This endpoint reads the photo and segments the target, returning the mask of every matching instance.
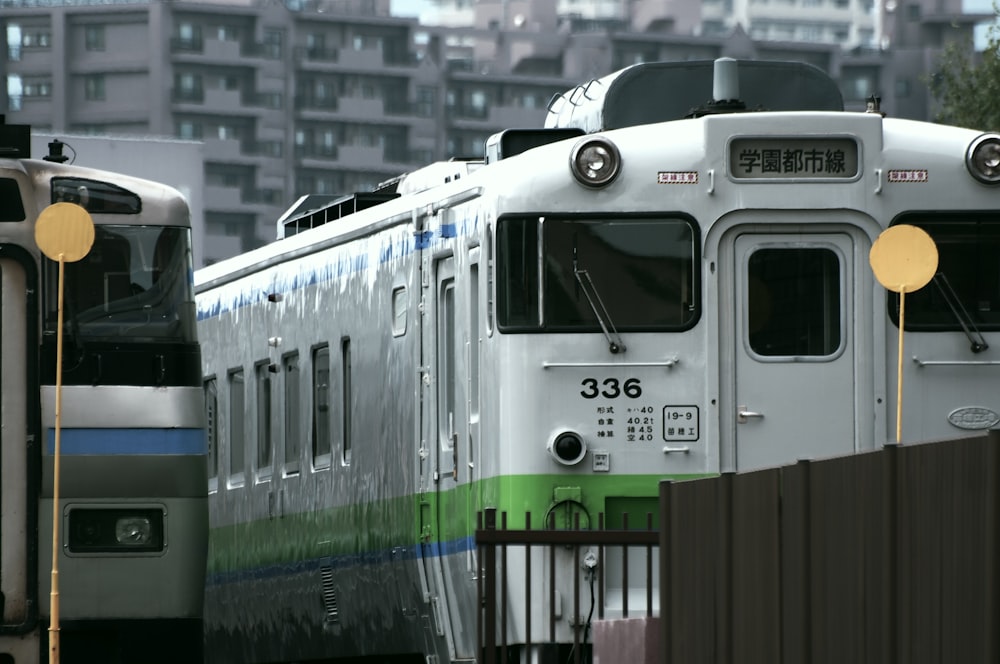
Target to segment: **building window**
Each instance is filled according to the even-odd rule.
[[[88,51],[105,51],[105,25],[87,25],[85,28],[85,49]]]
[[[23,97],[51,97],[51,80],[47,78],[27,78],[23,80],[22,93]]]
[[[49,48],[51,45],[51,34],[48,30],[36,28],[26,28],[22,34],[22,46],[26,48]]]
[[[263,49],[265,57],[271,59],[280,59],[282,55],[282,50],[284,38],[283,31],[275,29],[270,29],[264,31],[263,40]]]
[[[85,99],[91,101],[101,101],[105,100],[105,79],[103,75],[99,74],[85,76],[84,80],[85,90]]]
[[[177,137],[188,140],[200,140],[202,137],[202,124],[191,121],[180,121],[177,125]]]

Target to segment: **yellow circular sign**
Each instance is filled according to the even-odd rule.
[[[895,292],[913,292],[925,286],[933,277],[937,270],[938,262],[938,251],[933,239],[923,230],[917,227],[903,224],[891,227],[881,233],[872,246],[869,254],[870,264],[877,279],[886,288]]]
[[[46,257],[55,261],[76,262],[86,256],[92,247],[95,236],[94,224],[90,215],[83,207],[72,203],[60,202],[48,206],[40,213],[35,226],[35,241]]]

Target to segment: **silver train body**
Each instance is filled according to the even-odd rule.
[[[26,159],[28,127],[0,125],[8,158],[0,159],[0,372],[3,426],[0,430],[0,594],[0,660],[20,664],[47,661],[54,646],[62,662],[197,662],[202,660],[202,617],[207,538],[207,440],[193,297],[190,217],[187,203],[177,190],[151,182],[55,161]],[[59,357],[59,262],[47,259],[36,244],[35,227],[40,214],[59,201],[87,209],[94,226],[94,242],[82,260],[64,263],[63,348]],[[57,429],[59,436],[57,583],[53,602],[53,507]]]
[[[963,129],[840,110],[839,92],[808,67],[740,62],[736,81],[751,112],[740,112],[735,93],[712,94],[712,64],[633,67],[569,93],[550,113],[547,130],[500,135],[488,143],[485,161],[442,163],[402,178],[391,192],[302,207],[281,219],[278,242],[196,272],[195,279],[205,371],[218,451],[210,492],[211,531],[206,609],[207,651],[212,662],[277,662],[363,657],[445,662],[476,660],[476,513],[488,507],[508,514],[510,527],[523,527],[527,511],[535,527],[592,526],[603,512],[609,525],[645,523],[661,480],[748,470],[872,450],[896,441],[897,395],[903,394],[901,442],[910,443],[977,433],[1000,420],[1000,169],[1000,137]],[[875,280],[869,250],[887,228],[916,225],[934,239],[939,256],[935,282],[906,295],[902,390],[898,390],[899,296]],[[543,661],[560,651],[546,642],[550,579],[543,573],[535,598],[522,596],[523,582],[510,582],[506,643],[525,642],[524,605],[534,602],[531,648],[511,649],[520,661]],[[646,580],[635,579],[636,588],[605,588],[605,617],[615,617],[626,592],[639,607]],[[562,610],[555,641],[570,645],[582,619]],[[812,86],[820,101],[799,103],[788,96]],[[684,117],[674,116],[708,99],[718,99]],[[566,605],[572,589],[559,587],[554,595]]]

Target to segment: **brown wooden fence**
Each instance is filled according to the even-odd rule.
[[[480,641],[483,662],[507,661],[503,621],[506,584],[530,584],[530,578],[506,579],[504,563],[508,545],[597,547],[601,554],[609,547],[640,547],[649,553],[647,569],[622,571],[648,580],[650,565],[659,565],[659,596],[667,600],[650,610],[658,616],[660,638],[655,662],[830,664],[899,664],[1000,662],[1000,432],[985,436],[911,446],[891,446],[877,452],[693,481],[660,483],[659,530],[531,530],[511,531],[486,520],[476,536],[482,570]],[[572,615],[580,616],[578,592]],[[574,647],[574,661],[579,661],[582,648]],[[647,607],[637,607],[635,615],[647,615]],[[535,636],[543,644],[549,635]]]

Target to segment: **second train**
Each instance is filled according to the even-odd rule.
[[[279,241],[196,273],[199,328],[214,427],[206,645],[212,662],[264,662],[351,659],[452,662],[478,659],[476,584],[481,564],[473,540],[479,512],[496,508],[518,529],[530,511],[538,528],[594,527],[598,513],[640,524],[656,509],[657,483],[873,450],[896,440],[899,300],[873,277],[868,252],[884,230],[898,224],[917,226],[934,239],[940,259],[934,283],[906,296],[903,443],[940,439],[993,427],[1000,421],[997,343],[1000,330],[1000,136],[966,129],[888,118],[877,111],[844,113],[837,85],[813,67],[776,61],[639,64],[567,92],[551,106],[545,129],[504,132],[488,142],[483,160],[438,163],[362,195],[318,203],[310,197],[279,221]],[[511,584],[505,629],[512,662],[562,662],[585,618],[562,610],[552,640],[540,623],[571,590],[541,575],[536,596],[523,597],[523,584]],[[618,610],[634,588],[605,588],[605,617]],[[519,607],[536,603],[530,626]]]

